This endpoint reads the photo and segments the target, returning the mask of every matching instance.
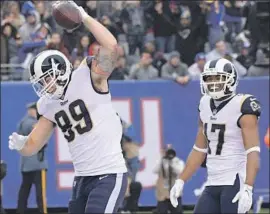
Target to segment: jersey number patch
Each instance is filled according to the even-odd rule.
[[[75,138],[75,129],[79,135],[83,134],[90,131],[92,128],[92,123],[90,115],[87,109],[85,103],[81,100],[79,99],[69,104],[69,111],[72,117],[77,123],[74,124],[74,122],[70,120],[69,116],[67,114],[64,110],[62,110],[55,114],[55,119],[59,128],[61,129],[64,135],[68,142],[72,142]]]
[[[221,155],[222,148],[224,143],[224,136],[226,128],[225,124],[212,124],[211,128],[211,132],[214,133],[217,131],[215,130],[219,130],[218,138],[218,142],[216,151],[216,155]],[[212,142],[208,139],[207,132],[208,128],[208,124],[206,122],[204,125],[204,133],[208,142],[208,154],[211,154],[210,142]]]

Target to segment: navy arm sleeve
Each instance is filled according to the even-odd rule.
[[[39,120],[40,119],[42,115],[39,114],[37,110],[37,120]]]
[[[241,128],[240,123],[240,121],[241,117],[247,114],[255,115],[259,120],[259,118],[261,114],[261,106],[259,101],[253,96],[248,96],[243,102],[241,108],[241,116],[238,118],[237,123],[238,127]]]

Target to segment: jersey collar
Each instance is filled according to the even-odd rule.
[[[221,102],[216,108],[214,101],[214,100],[212,97],[210,100],[210,107],[213,115],[215,115],[228,103],[235,97],[235,95],[233,96],[227,100],[223,102]]]
[[[67,90],[72,78],[73,70],[70,75],[70,78],[69,78],[67,86],[65,87],[62,95],[60,99],[60,100],[64,100],[65,98],[65,97]]]

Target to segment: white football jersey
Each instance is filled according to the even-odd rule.
[[[203,123],[204,129],[204,134],[208,143],[208,150],[206,166],[207,167],[208,177],[206,184],[208,186],[233,185],[237,174],[239,174],[241,180],[245,180],[246,174],[246,163],[247,159],[239,121],[241,117],[246,114],[253,114],[259,117],[260,115],[260,105],[256,98],[251,95],[238,94],[228,100],[223,102],[217,107],[216,107],[212,98],[206,95],[202,97],[199,105],[200,117]]]
[[[37,104],[38,113],[56,124],[62,131],[67,141],[75,171],[75,176],[90,176],[114,173],[125,173],[127,171],[120,143],[122,136],[122,127],[120,119],[112,105],[110,92],[99,92],[94,88],[89,67],[91,62],[88,62],[89,66],[86,64],[82,64],[73,72],[63,100],[53,100],[46,97],[41,97]]]

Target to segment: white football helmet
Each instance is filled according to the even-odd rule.
[[[238,85],[238,75],[236,70],[234,66],[229,60],[222,58],[219,59],[210,61],[209,61],[205,64],[204,69],[201,75],[200,86],[201,84],[201,90],[202,94],[207,94],[213,98],[214,99],[221,99],[221,98],[229,96],[235,93],[237,85]]]
[[[66,88],[69,82],[72,70],[72,65],[64,54],[56,50],[46,50],[37,55],[31,62],[29,67],[30,77],[30,81],[35,91],[39,97],[46,96],[52,99],[60,99],[63,95]]]

